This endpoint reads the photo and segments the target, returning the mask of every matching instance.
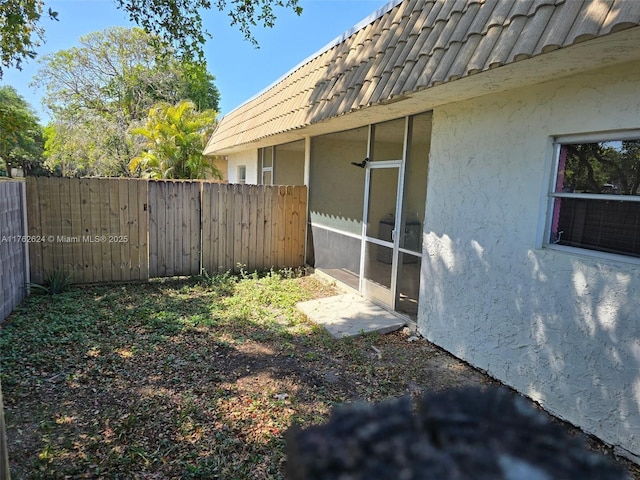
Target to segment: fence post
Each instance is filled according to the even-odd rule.
[[[26,185],[26,181],[20,185],[21,197],[21,208],[23,216],[23,235],[28,238],[29,232],[27,216],[27,206]],[[29,245],[27,241],[24,245],[24,258],[25,280],[25,284],[29,285],[31,281],[30,278],[30,270]]]

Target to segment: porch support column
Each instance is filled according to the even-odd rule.
[[[307,186],[307,220],[305,225],[304,258],[305,266],[307,261],[308,237],[310,229],[309,210],[309,204],[310,176],[311,147],[311,137],[307,135],[304,138],[304,166],[303,181],[305,186]]]
[[[311,136],[305,136],[304,139],[305,145],[304,149],[305,153],[304,164],[304,185],[309,187],[310,179],[310,163],[311,157],[310,153],[311,149]]]

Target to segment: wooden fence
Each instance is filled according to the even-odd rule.
[[[4,320],[18,303],[23,299],[26,293],[25,287],[29,280],[29,275],[26,251],[27,247],[24,208],[25,198],[24,200],[25,186],[24,182],[14,181],[0,181],[0,323]]]
[[[203,268],[208,272],[234,270],[241,266],[249,270],[303,266],[307,202],[306,187],[235,185],[196,181],[155,181],[128,179],[77,179],[40,177],[27,179],[27,209],[30,240],[29,244],[32,282],[41,283],[51,272],[60,271],[71,273],[74,283],[97,283],[117,281],[144,281],[150,278],[200,274]]]

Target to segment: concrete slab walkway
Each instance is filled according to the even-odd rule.
[[[298,303],[297,308],[305,314],[312,321],[324,326],[334,338],[340,338],[358,335],[371,332],[386,333],[402,328],[407,322],[362,297],[352,294],[344,294]]]

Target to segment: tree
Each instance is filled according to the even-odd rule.
[[[104,176],[113,177],[129,175],[127,165],[133,151],[137,151],[131,141],[124,137],[118,126],[98,116],[93,116],[88,118],[56,120],[44,128],[45,142],[45,164],[47,168],[59,170],[62,176],[70,177],[91,176]]]
[[[624,141],[572,144],[566,146],[567,152],[565,171],[565,183],[572,191],[595,193],[609,193],[629,195],[637,195],[640,184],[640,140],[625,140]]]
[[[13,87],[4,86],[0,88],[0,159],[4,164],[9,177],[13,168],[22,168],[25,174],[42,173],[43,149],[44,143],[42,129],[36,116],[27,102],[16,91]]]
[[[215,77],[206,71],[206,65],[181,61],[171,50],[159,50],[152,36],[137,28],[131,29],[115,27],[81,37],[80,46],[47,55],[40,60],[41,66],[34,83],[46,88],[44,99],[46,106],[56,115],[71,111],[92,111],[122,121],[129,121],[145,117],[151,105],[160,101],[172,103],[188,98],[209,108],[218,109],[219,93],[213,82]]]
[[[23,60],[36,57],[36,49],[43,39],[44,29],[40,24],[40,20],[43,13],[44,3],[40,0],[3,0],[0,4],[0,79],[4,68],[14,66],[20,70]],[[49,9],[48,14],[50,18],[56,19],[57,13]]]
[[[42,66],[34,82],[45,87],[44,103],[51,111],[54,119],[47,131],[46,156],[49,167],[59,166],[66,175],[86,175],[117,176],[130,175],[128,165],[131,159],[140,153],[140,145],[127,136],[128,129],[141,125],[153,105],[159,102],[176,103],[184,99],[190,99],[203,109],[218,109],[219,93],[214,83],[214,77],[206,69],[206,65],[189,63],[179,59],[170,51],[159,51],[152,37],[140,29],[112,28],[80,38],[80,46],[45,56],[41,60]]]
[[[143,135],[146,139],[146,148],[144,152],[132,160],[129,167],[132,172],[140,171],[145,177],[171,179],[189,179],[206,178],[207,174],[217,178],[221,178],[220,173],[210,160],[201,154],[207,141],[215,126],[216,112],[212,110],[199,111],[194,103],[189,101],[183,101],[173,106],[166,103],[159,104],[151,109],[145,126],[133,129],[131,133],[135,135]]]
[[[202,14],[213,7],[228,14],[232,25],[236,25],[248,40],[257,45],[251,29],[261,23],[264,27],[273,27],[277,18],[273,7],[290,8],[299,16],[303,10],[298,4],[298,0],[215,0],[212,5],[211,0],[114,0],[116,7],[126,11],[133,22],[155,36],[158,42],[174,48],[178,56],[184,60],[199,63],[203,60],[203,46],[210,34],[202,27]],[[36,57],[36,49],[43,40],[44,28],[41,24],[41,18],[45,9],[45,2],[41,0],[3,0],[0,4],[0,40],[1,56],[0,79],[2,75],[2,68],[14,66],[20,68],[22,60]],[[58,14],[49,8],[48,17],[57,20]]]

